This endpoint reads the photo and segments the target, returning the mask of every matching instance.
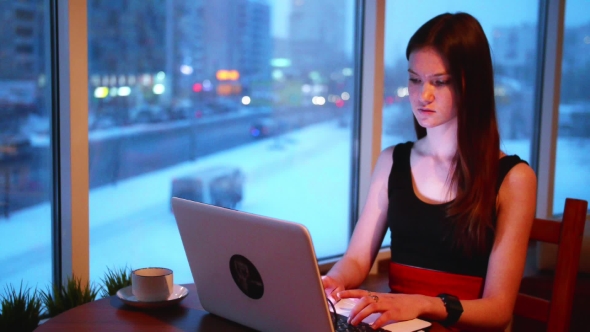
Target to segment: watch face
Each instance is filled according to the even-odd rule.
[[[456,296],[448,294],[442,294],[441,298],[442,298],[445,305],[448,309],[451,309],[455,311],[463,312],[463,307],[461,304],[461,302]]]
[[[444,302],[446,302],[449,309],[451,309],[456,312],[462,313],[463,311],[462,305],[457,297],[451,295],[447,295],[447,301]]]

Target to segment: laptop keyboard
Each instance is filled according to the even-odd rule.
[[[347,317],[336,313],[336,325],[335,332],[373,332],[378,331],[387,332],[387,330],[381,329],[373,329],[369,324],[362,322],[355,326],[351,325],[347,323]]]

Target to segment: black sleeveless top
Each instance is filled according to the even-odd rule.
[[[446,216],[445,210],[449,203],[437,204],[431,204],[424,202],[417,197],[413,188],[410,161],[410,154],[414,142],[408,142],[396,145],[393,155],[393,166],[389,176],[388,189],[389,204],[387,215],[388,226],[391,232],[391,261],[412,266],[465,275],[485,277],[493,242],[493,233],[490,234],[488,247],[484,253],[467,256],[459,249],[453,246],[452,237],[452,223]],[[499,164],[499,173],[497,185],[497,192],[508,171],[518,163],[525,162],[515,155],[501,157]]]

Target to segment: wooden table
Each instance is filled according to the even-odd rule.
[[[187,297],[178,305],[166,308],[147,310],[125,305],[116,295],[81,305],[56,316],[43,323],[35,330],[40,332],[49,331],[160,331],[199,331],[250,332],[255,330],[205,312],[200,303],[196,288],[194,284],[183,285],[190,291]],[[436,323],[430,330],[431,332],[448,331]]]
[[[88,303],[69,310],[50,319],[41,325],[35,330],[40,332],[47,331],[216,331],[241,332],[253,330],[233,322],[208,313],[201,306],[194,284],[183,285],[189,290],[189,294],[179,305],[165,308],[146,310],[125,305],[117,296],[113,296]]]

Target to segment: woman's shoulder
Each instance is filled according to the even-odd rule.
[[[408,142],[400,143],[386,147],[381,151],[379,156],[377,162],[376,168],[380,168],[391,169],[392,166],[395,160],[400,160],[404,154],[409,154],[413,145],[413,142],[409,141]]]
[[[530,177],[531,175],[535,175],[534,172],[530,166],[527,161],[521,158],[515,154],[509,155],[501,151],[500,153],[499,168],[499,173],[500,179],[507,177],[510,173],[512,177]]]
[[[525,162],[520,162],[513,165],[506,174],[500,186],[498,193],[498,210],[499,212],[498,223],[503,223],[508,220],[520,220],[520,222],[510,223],[516,225],[523,225],[529,219],[520,217],[524,215],[529,215],[534,216],[534,211],[537,192],[537,181],[535,171]],[[509,219],[501,215],[510,216]]]
[[[401,142],[387,147],[381,151],[381,155],[387,155],[391,157],[395,153],[399,153],[406,152],[411,150],[415,142],[411,141],[406,141],[408,142]]]
[[[514,181],[535,180],[536,183],[536,175],[534,171],[527,162],[521,159],[520,161],[515,163],[513,162],[505,177],[505,181],[509,179]]]
[[[500,193],[503,191],[518,191],[527,188],[536,187],[536,175],[534,171],[526,161],[522,159],[517,155],[505,155],[500,158],[499,173],[499,187]]]

